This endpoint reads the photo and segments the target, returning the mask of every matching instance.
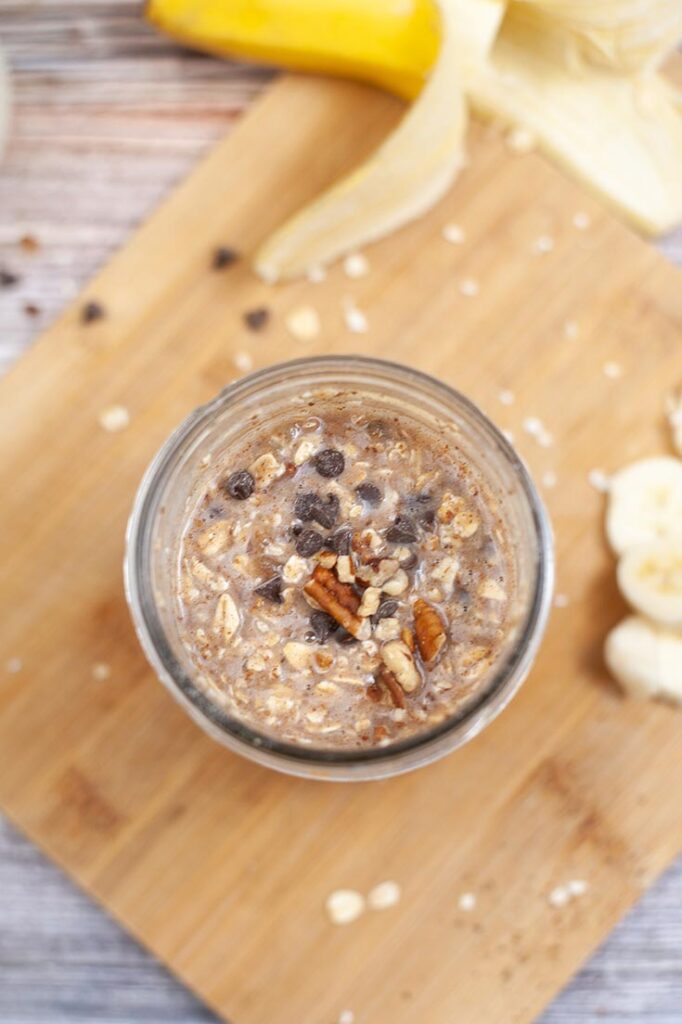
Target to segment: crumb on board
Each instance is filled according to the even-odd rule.
[[[343,312],[345,324],[348,330],[352,333],[362,334],[367,332],[369,327],[366,315],[357,306],[352,298],[346,297],[343,301]]]
[[[474,297],[478,295],[480,291],[480,287],[478,281],[472,277],[464,277],[459,283],[459,290],[462,295],[466,297]]]
[[[92,678],[98,681],[105,681],[111,677],[111,668],[109,664],[104,662],[98,662],[93,665],[91,671]]]
[[[298,341],[306,342],[314,340],[320,333],[321,327],[319,315],[316,309],[311,306],[299,306],[290,311],[285,320],[286,327],[290,334]]]
[[[472,892],[465,892],[460,895],[458,901],[458,910],[465,912],[470,912],[475,909],[477,902],[477,896]]]
[[[588,473],[587,478],[590,485],[599,493],[607,493],[610,485],[609,478],[603,469],[599,468],[593,468]]]
[[[453,245],[460,245],[464,243],[466,236],[462,227],[456,223],[446,223],[442,229],[441,233],[444,240]]]
[[[399,884],[393,880],[388,880],[373,887],[370,891],[367,898],[367,902],[370,908],[374,910],[378,910],[387,909],[394,906],[400,901],[401,895],[401,889]]]
[[[113,405],[104,409],[100,414],[98,418],[99,425],[106,431],[112,433],[120,432],[129,426],[130,422],[130,415],[128,409],[122,405]]]
[[[348,924],[356,920],[365,911],[365,900],[361,893],[350,889],[339,889],[331,893],[326,902],[327,913],[332,923],[339,925]]]
[[[369,262],[364,254],[360,252],[355,252],[347,255],[343,263],[344,272],[349,279],[358,279],[367,276],[370,268]]]
[[[18,674],[23,669],[23,663],[21,659],[15,656],[8,659],[5,663],[5,669],[8,674]]]

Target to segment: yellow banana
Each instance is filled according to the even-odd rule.
[[[235,56],[301,70],[327,73],[364,80],[408,99],[414,98],[420,91],[440,46],[438,6],[431,0],[149,0],[146,10],[148,19],[160,29],[186,44],[223,56]]]

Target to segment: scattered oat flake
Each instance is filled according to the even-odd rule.
[[[577,897],[585,894],[589,887],[586,881],[579,879],[574,879],[565,884],[555,887],[548,895],[547,899],[550,904],[555,907],[563,907]]]
[[[348,1009],[342,1011],[339,1015],[337,1024],[354,1024],[355,1020],[355,1015],[353,1011]]]
[[[247,351],[238,351],[234,357],[234,363],[236,368],[241,372],[248,373],[253,367],[253,357]]]
[[[130,415],[128,409],[121,405],[113,405],[103,410],[98,419],[99,424],[105,431],[115,433],[123,430],[129,426],[130,422]]]
[[[458,908],[462,911],[469,912],[476,908],[477,898],[473,892],[466,892],[461,894],[458,900]]]
[[[623,372],[622,366],[616,362],[611,361],[605,363],[603,366],[603,372],[606,377],[612,379],[617,379],[621,377]]]
[[[550,489],[554,488],[557,483],[557,474],[553,471],[549,470],[542,473],[542,484],[545,488]]]
[[[401,897],[401,887],[397,882],[389,880],[379,884],[372,888],[368,895],[367,902],[371,909],[378,910],[387,909],[396,905],[399,901]]]
[[[111,668],[109,664],[102,662],[93,664],[91,671],[93,679],[99,681],[103,681],[109,679],[111,675]]]
[[[515,395],[511,390],[507,389],[502,389],[499,393],[498,397],[501,404],[508,406],[512,405],[515,400]]]
[[[459,290],[462,295],[468,297],[473,297],[478,295],[480,290],[479,285],[476,279],[472,277],[466,277],[461,280],[459,284]]]
[[[343,303],[345,324],[349,331],[353,333],[366,333],[368,329],[368,322],[365,315],[355,304],[353,299],[349,298],[345,298]]]
[[[573,340],[577,339],[580,333],[580,329],[578,323],[572,320],[568,320],[564,322],[562,330],[563,332],[563,336],[568,340]]]
[[[332,923],[340,925],[351,923],[359,917],[365,910],[365,900],[361,893],[348,889],[340,889],[331,893],[326,902],[326,909]]]
[[[309,282],[314,283],[320,283],[325,280],[327,276],[326,269],[321,265],[314,265],[308,269],[306,276]]]
[[[591,217],[584,211],[578,211],[573,215],[572,224],[577,230],[584,231],[589,229],[591,225]]]
[[[367,259],[364,254],[358,252],[349,254],[344,260],[343,265],[344,271],[347,277],[353,279],[358,279],[366,276],[369,272],[370,267]]]
[[[559,609],[567,607],[569,604],[569,599],[567,595],[562,593],[557,593],[554,598],[554,607]]]
[[[550,235],[544,234],[534,240],[532,247],[533,251],[538,254],[545,254],[551,252],[554,248],[554,240]]]
[[[588,481],[593,488],[600,493],[604,493],[608,492],[610,484],[608,475],[603,470],[598,468],[594,468],[588,472]]]
[[[524,154],[530,152],[536,148],[536,138],[533,133],[524,128],[518,127],[508,132],[505,139],[506,145],[509,150],[517,154]]]
[[[319,335],[321,328],[319,316],[316,310],[310,306],[300,306],[292,310],[287,316],[285,321],[287,329],[295,339],[303,342],[312,341]]]
[[[464,230],[459,224],[453,223],[447,223],[442,229],[441,233],[444,240],[453,245],[460,245],[464,243],[466,236]]]
[[[11,674],[17,674],[22,671],[23,665],[22,660],[18,657],[12,657],[6,661],[5,666],[6,671]]]

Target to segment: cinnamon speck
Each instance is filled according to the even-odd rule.
[[[40,243],[32,234],[25,234],[20,238],[19,242],[20,248],[26,253],[33,254],[40,250]]]

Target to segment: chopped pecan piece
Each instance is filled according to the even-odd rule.
[[[399,708],[404,709],[406,705],[404,692],[394,674],[385,665],[381,665],[378,670],[376,676],[376,683],[385,687],[389,694],[394,705]]]
[[[414,621],[417,645],[424,663],[428,665],[434,662],[444,645],[447,637],[444,625],[437,611],[423,599],[418,599],[414,606]]]
[[[413,631],[409,627],[405,626],[401,628],[400,637],[413,654],[415,650],[415,639]]]
[[[328,613],[335,621],[354,637],[360,637],[364,620],[357,613],[360,603],[360,599],[350,584],[341,582],[331,570],[319,565],[314,570],[312,579],[305,585],[304,592],[318,603],[321,609]]]
[[[394,640],[389,642],[382,648],[381,655],[384,664],[395,677],[402,688],[407,693],[412,693],[420,686],[421,678],[411,651],[402,640]]]

